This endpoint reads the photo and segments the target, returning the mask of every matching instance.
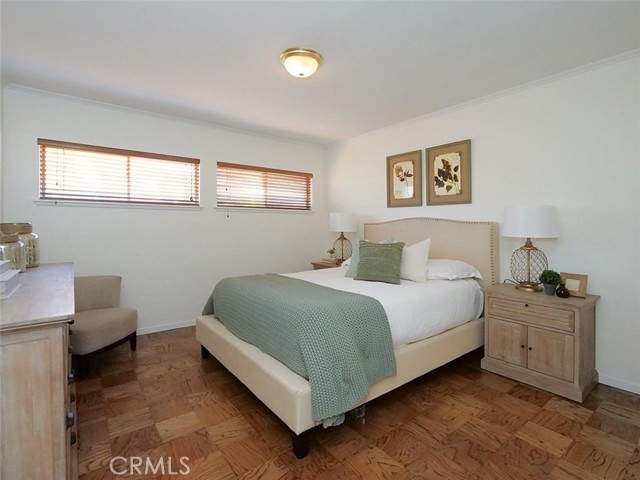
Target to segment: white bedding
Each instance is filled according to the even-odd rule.
[[[405,345],[440,333],[469,321],[480,317],[483,307],[483,294],[477,282],[472,279],[450,280],[429,280],[424,284],[401,279],[401,285],[393,285],[379,282],[357,281],[345,275],[347,266],[288,274],[285,275],[340,290],[367,295],[378,300],[384,308],[388,318],[394,347]]]

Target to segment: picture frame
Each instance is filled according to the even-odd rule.
[[[422,154],[421,150],[417,150],[387,157],[387,208],[397,207],[422,206]]]
[[[427,205],[467,204],[472,202],[471,161],[471,139],[437,146],[426,149],[427,177]]]
[[[562,283],[564,283],[571,296],[582,298],[586,298],[588,275],[571,273],[561,272],[560,274]]]

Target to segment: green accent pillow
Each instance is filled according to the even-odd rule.
[[[394,284],[400,284],[400,271],[404,242],[381,244],[361,240],[359,243],[359,260],[357,273],[354,279],[358,280],[373,281]]]
[[[359,259],[359,240],[353,249],[352,253],[352,257],[351,257],[349,266],[345,276],[353,278],[356,276],[358,267]],[[395,237],[388,237],[381,241],[382,244],[395,242]]]

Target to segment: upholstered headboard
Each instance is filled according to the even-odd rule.
[[[431,239],[429,258],[454,259],[462,260],[473,265],[482,273],[483,279],[478,281],[482,287],[498,283],[499,266],[498,261],[498,224],[495,222],[465,221],[423,217],[415,217],[376,223],[364,223],[364,237],[371,241],[380,241],[391,236],[407,245],[411,245],[427,238]]]

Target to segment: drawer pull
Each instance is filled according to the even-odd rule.
[[[532,347],[529,347],[528,350],[531,351],[532,349]]]
[[[76,432],[71,432],[70,437],[70,445],[75,445],[77,442],[77,436]]]
[[[67,412],[66,417],[66,427],[69,428],[73,427],[73,426],[75,422],[75,416],[73,412]]]
[[[69,385],[73,383],[75,378],[75,371],[73,370],[67,374],[67,380]]]
[[[525,345],[521,345],[521,348],[524,349],[525,347]]]
[[[529,304],[527,303],[525,303],[525,307],[529,307]]]

